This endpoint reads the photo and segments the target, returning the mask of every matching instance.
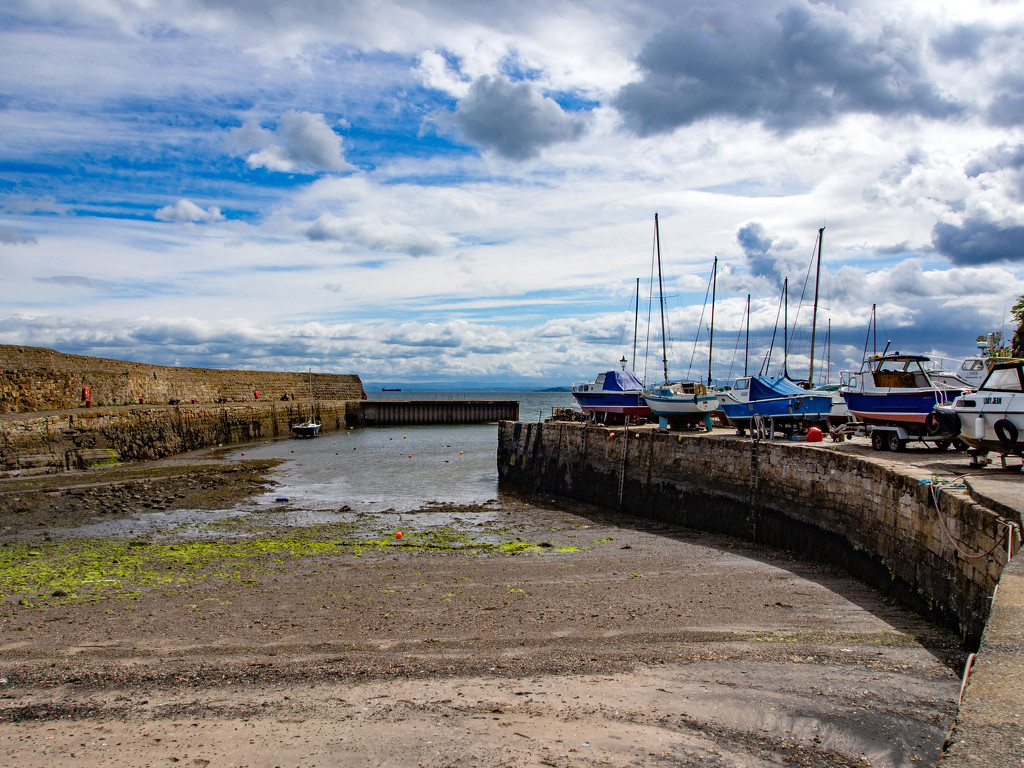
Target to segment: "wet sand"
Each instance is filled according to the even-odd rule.
[[[394,521],[369,515],[342,526],[317,529],[301,540],[273,514],[226,522],[210,540],[230,539],[236,548],[196,563],[194,541],[170,542],[143,537],[103,562],[106,569],[136,567],[134,581],[86,600],[69,588],[7,591],[0,610],[0,763],[6,766],[210,765],[215,766],[592,766],[934,766],[955,713],[963,655],[954,636],[890,605],[876,592],[828,568],[732,540],[636,521],[558,500],[504,497],[498,503],[450,510],[461,526],[442,535],[416,522],[436,515],[404,514],[398,539]],[[78,476],[94,493],[50,495],[53,519],[16,512],[28,493],[54,493],[43,487],[0,485],[1,556],[55,560],[63,539],[46,535],[53,521],[92,518],[96,497],[108,517],[151,508],[121,474]],[[205,495],[221,505],[254,492],[272,469],[215,460],[206,469],[181,461],[148,465],[149,480],[170,490],[163,508],[194,505]]]

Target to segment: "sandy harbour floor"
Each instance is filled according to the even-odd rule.
[[[267,486],[271,463],[226,462],[212,454],[198,459],[0,483],[0,766],[70,766],[720,766],[730,768],[772,766],[933,766],[955,715],[963,655],[955,636],[887,603],[883,596],[831,569],[741,542],[633,520],[555,499],[502,497],[501,503],[447,510],[461,525],[440,533],[404,515],[401,536],[370,517],[296,532],[274,516],[251,515],[225,522],[202,538],[129,537],[116,543],[50,535],[53,526],[176,508],[221,508]]]

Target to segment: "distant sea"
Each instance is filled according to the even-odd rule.
[[[325,432],[310,440],[287,439],[239,446],[228,455],[253,459],[284,459],[284,463],[273,474],[279,485],[247,507],[267,512],[279,505],[277,498],[286,497],[292,506],[293,523],[300,525],[343,519],[362,512],[400,514],[432,502],[479,504],[499,499],[497,463],[497,428],[496,424],[367,427]],[[369,400],[477,399],[518,401],[520,421],[537,421],[550,417],[553,408],[571,408],[575,403],[570,391],[500,391],[419,391],[383,392],[367,390]],[[500,506],[490,510],[488,514],[505,514]]]

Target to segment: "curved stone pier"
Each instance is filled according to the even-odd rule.
[[[980,648],[965,688],[964,702],[941,766],[1024,766],[1024,662],[1024,563],[1010,557],[1019,548],[1024,476],[995,487],[979,478],[944,488],[926,471],[884,460],[896,454],[859,454],[832,443],[759,442],[725,433],[681,434],[645,428],[608,428],[569,423],[501,423],[497,459],[501,481],[702,530],[721,532],[790,550],[843,568],[911,609],[959,631],[967,648]],[[961,458],[964,476],[970,473],[966,457]],[[1004,594],[996,593],[1002,577]],[[984,484],[989,494],[975,490]]]

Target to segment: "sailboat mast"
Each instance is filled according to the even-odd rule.
[[[784,326],[783,353],[784,357],[783,366],[783,376],[788,378],[788,276],[784,281],[783,296],[784,294]]]
[[[746,304],[746,318],[745,341],[744,364],[744,377],[748,376],[748,363],[749,341],[750,304],[750,294],[748,294]]]
[[[709,350],[708,373],[707,386],[711,387],[712,377],[712,362],[713,344],[714,322],[715,298],[717,275],[717,254],[713,263],[712,286],[711,321],[709,339]]]
[[[637,338],[638,320],[639,302],[640,280],[639,276],[636,280],[636,301],[634,317],[634,328],[633,349],[631,370],[636,371],[636,352]]]
[[[655,217],[655,239],[657,258],[658,277],[659,289],[659,298],[661,318],[661,331],[663,346],[663,365],[664,383],[668,384],[667,361],[667,346],[665,330],[664,305],[662,279],[662,271],[660,249],[660,239],[658,223],[658,215],[656,212]]]
[[[810,361],[808,379],[808,386],[813,387],[814,377],[814,357],[815,349],[816,319],[818,308],[821,255],[824,226],[819,229],[818,238],[817,261],[814,299],[812,319],[810,355]]]
[[[871,321],[871,327],[874,333],[873,340],[873,355],[877,355],[877,332],[876,309],[876,304],[872,304]]]

